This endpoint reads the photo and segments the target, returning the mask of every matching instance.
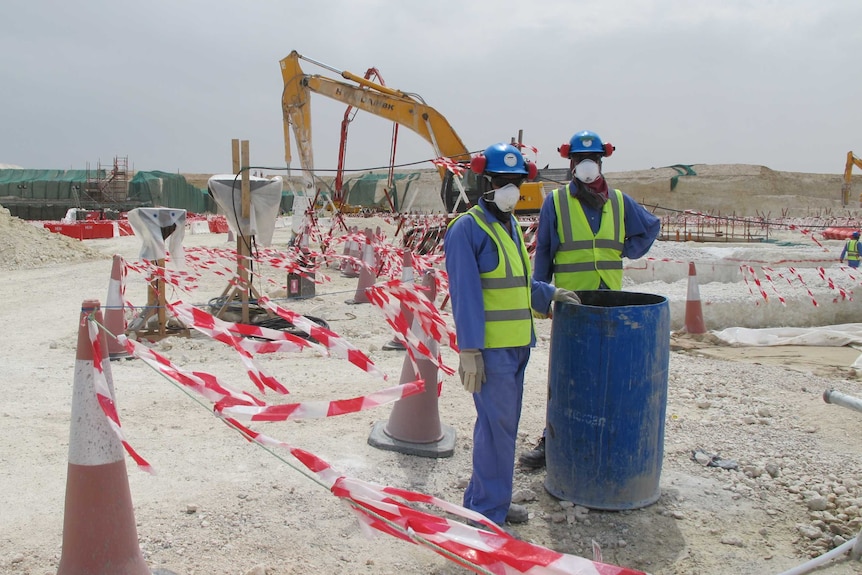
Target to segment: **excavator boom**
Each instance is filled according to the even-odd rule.
[[[477,201],[482,187],[469,169],[458,170],[457,165],[467,169],[471,158],[470,152],[445,117],[415,94],[400,91],[346,71],[339,70],[301,55],[294,50],[280,62],[284,85],[282,97],[285,162],[289,169],[291,162],[291,131],[298,150],[300,164],[306,188],[310,191],[314,186],[314,169],[310,105],[311,93],[319,94],[391,121],[413,131],[431,144],[435,157],[435,163],[442,180],[441,199],[447,212],[462,211]],[[524,183],[521,188],[521,198],[515,208],[515,213],[530,214],[539,212],[544,194],[542,183],[537,181]],[[300,60],[308,61],[340,76],[341,80],[319,75],[305,74],[300,65]],[[463,172],[463,178],[454,172]]]
[[[844,182],[842,186],[842,199],[845,206],[849,204],[851,184],[852,182],[852,170],[854,166],[862,170],[862,159],[858,158],[851,150],[847,152],[844,175]],[[862,206],[862,194],[860,194],[860,206]]]
[[[300,67],[299,59],[305,59],[314,62],[293,51],[280,62],[284,85],[282,100],[284,126],[285,160],[289,167],[292,158],[289,135],[292,130],[299,152],[299,160],[307,185],[311,188],[314,168],[311,138],[310,93],[316,93],[392,121],[409,128],[430,143],[438,157],[447,157],[456,161],[469,161],[470,153],[450,124],[438,111],[424,103],[416,96],[396,90],[348,72],[344,72],[322,65],[356,84],[352,84],[318,75],[306,75]]]

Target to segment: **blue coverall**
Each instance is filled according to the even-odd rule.
[[[485,369],[486,379],[479,392],[472,394],[477,414],[473,435],[473,472],[463,498],[463,506],[480,513],[501,526],[504,522],[511,503],[517,431],[521,410],[525,371],[531,347],[535,346],[535,331],[528,346],[509,348],[485,349],[485,330],[484,307],[480,275],[496,268],[500,260],[494,241],[469,215],[463,215],[453,222],[444,238],[445,265],[449,278],[449,290],[459,349],[481,349]],[[547,314],[555,290],[553,286],[529,278],[531,286],[532,309]],[[489,225],[495,220],[484,200],[480,199],[479,204]],[[517,221],[511,216],[511,237],[518,244]]]

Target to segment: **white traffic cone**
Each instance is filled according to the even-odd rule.
[[[409,249],[405,248],[403,254],[402,274],[401,279],[402,283],[409,283],[414,281],[413,258],[412,253]],[[402,351],[406,349],[404,344],[399,340],[394,338],[382,346],[382,349],[388,351],[395,350]],[[412,313],[402,306],[402,313],[405,318],[406,325],[411,325],[413,321]]]
[[[63,530],[63,540],[58,575],[111,575],[121,573],[125,575],[150,575],[150,570],[144,560],[139,546],[123,450],[120,440],[111,428],[105,414],[100,407],[95,389],[93,347],[90,343],[87,317],[94,313],[98,323],[103,324],[99,300],[85,300],[82,305],[79,326],[72,404],[67,478]],[[101,361],[109,390],[113,398],[114,390],[109,361]],[[104,331],[100,329],[102,360],[107,359],[107,343]]]
[[[107,343],[110,361],[131,357],[119,341],[118,336],[125,334],[127,327],[125,316],[124,293],[125,263],[122,256],[114,254],[113,263],[106,303],[105,316],[105,326],[110,335],[107,336]]]
[[[394,404],[388,422],[379,422],[375,424],[368,439],[369,445],[381,449],[412,455],[435,458],[450,457],[454,454],[455,434],[454,428],[442,424],[439,417],[438,400],[438,367],[432,360],[417,355],[416,361],[419,371],[417,375],[408,354],[405,354],[400,380],[401,384],[408,383],[420,378],[425,381],[425,389],[422,393],[402,398]],[[428,273],[424,276],[422,285],[427,288],[425,295],[433,302],[436,296],[435,285],[433,273]],[[437,353],[438,343],[427,335],[424,342],[432,353]],[[414,333],[423,333],[415,317],[413,328]]]
[[[340,270],[344,277],[358,277],[360,273],[360,266],[352,260],[344,259],[342,262]],[[355,259],[359,259],[362,258],[362,250],[360,247],[359,243],[354,240],[346,241],[346,249],[345,254]],[[351,234],[358,233],[358,227],[353,227],[349,230]]]
[[[362,258],[363,264],[359,272],[357,289],[352,300],[347,300],[346,303],[351,304],[361,304],[370,302],[365,290],[374,285],[376,278],[376,260],[372,240],[372,230],[366,227],[365,232],[366,238]]]

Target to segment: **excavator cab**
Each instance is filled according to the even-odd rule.
[[[441,197],[447,213],[462,213],[477,202],[482,191],[476,174],[469,169],[469,164],[465,164],[465,169],[461,178],[461,184],[467,197],[469,204],[465,204],[462,197],[459,203],[460,190],[456,183],[457,176],[451,171],[446,171],[443,177],[441,189]]]

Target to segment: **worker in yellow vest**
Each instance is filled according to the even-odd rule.
[[[623,258],[638,259],[646,254],[660,233],[661,220],[618,189],[611,188],[602,173],[602,160],[612,154],[615,149],[610,143],[603,143],[597,133],[590,131],[580,131],[558,149],[562,157],[569,159],[573,179],[563,188],[555,189],[545,197],[540,212],[534,259],[534,279],[541,282],[552,282],[556,287],[574,291],[606,289],[621,290],[623,277]],[[520,455],[519,462],[522,467],[541,468],[545,466],[545,439],[544,432],[536,446]]]
[[[525,371],[531,350],[536,341],[531,310],[547,314],[552,301],[580,303],[575,293],[532,279],[530,261],[521,230],[511,212],[520,196],[519,185],[536,174],[536,165],[526,162],[520,151],[512,145],[500,143],[491,146],[471,161],[471,168],[478,176],[481,193],[478,203],[450,222],[444,240],[445,263],[449,281],[449,290],[459,350],[459,374],[464,388],[472,394],[477,415],[473,433],[472,475],[464,494],[464,506],[485,516],[497,524],[527,522],[529,514],[526,506],[511,503],[515,461],[516,437],[521,410]]]
[[[858,268],[860,265],[860,259],[862,259],[862,252],[860,252],[860,241],[859,243],[860,234],[857,230],[851,234],[851,238],[845,244],[840,256],[840,262],[843,263],[846,257],[848,266],[852,268]]]

